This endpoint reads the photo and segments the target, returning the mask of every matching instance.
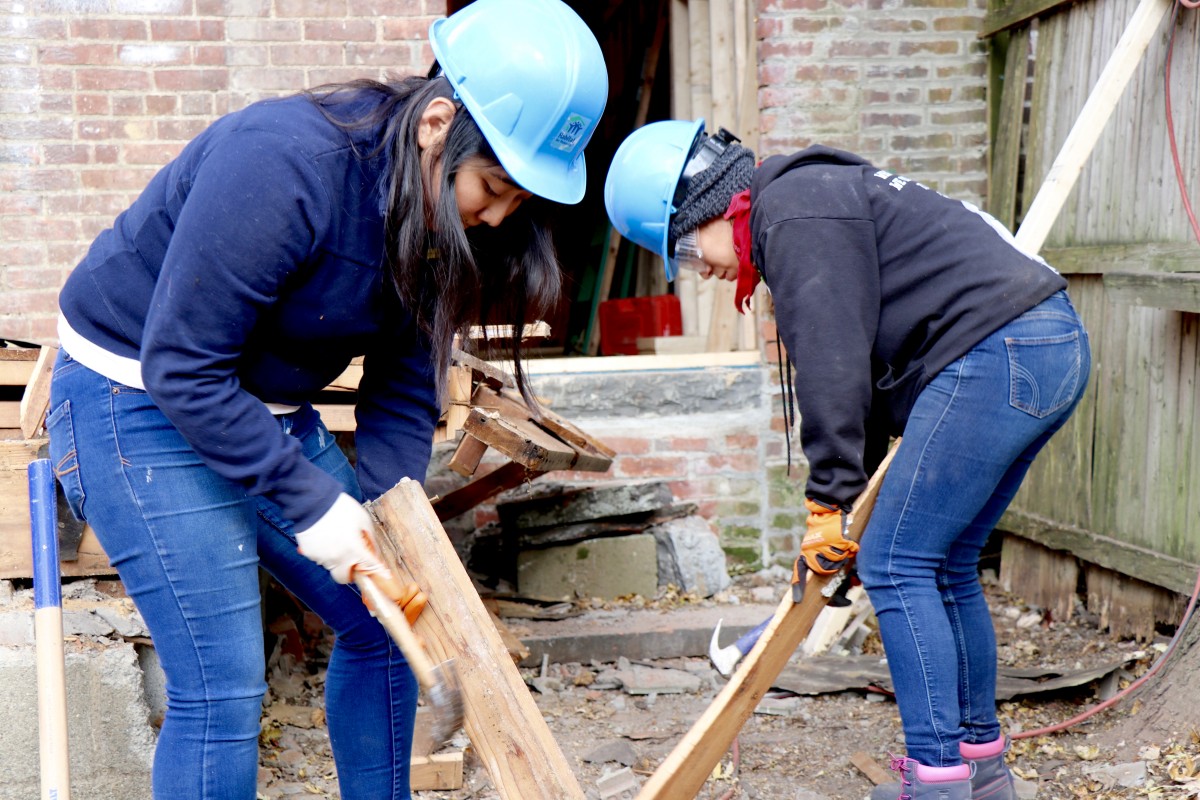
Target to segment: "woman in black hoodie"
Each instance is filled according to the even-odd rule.
[[[995,713],[996,648],[991,619],[978,577],[979,553],[1040,449],[1067,420],[1083,393],[1091,363],[1087,335],[1066,294],[1066,281],[1037,255],[1021,251],[1002,224],[968,203],[954,200],[848,153],[817,145],[755,166],[754,155],[725,130],[709,137],[699,120],[651,123],[630,135],[615,155],[605,186],[606,208],[618,232],[664,258],[668,280],[682,267],[738,283],[735,303],[742,312],[760,278],[771,292],[779,334],[793,366],[802,448],[809,464],[805,506],[810,511],[793,581],[801,583],[805,569],[830,575],[857,553],[857,570],[877,613],[904,727],[908,757],[893,761],[904,786],[877,787],[873,800],[1016,798],[1004,757],[1007,745]],[[844,539],[844,517],[895,436],[903,436],[860,544]]]

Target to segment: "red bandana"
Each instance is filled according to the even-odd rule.
[[[740,313],[745,314],[749,307],[750,300],[761,277],[758,271],[752,262],[752,237],[750,229],[750,189],[733,196],[724,217],[732,222],[733,244],[739,263],[735,299],[735,306]]]

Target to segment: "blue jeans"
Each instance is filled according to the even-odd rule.
[[[351,587],[335,583],[326,570],[298,553],[291,524],[280,516],[278,507],[216,474],[204,464],[144,391],[112,382],[60,352],[53,376],[49,429],[51,458],[73,512],[91,525],[148,626],[166,676],[167,712],[158,739],[153,770],[153,796],[158,800],[254,800],[256,793],[260,720],[265,689],[264,641],[259,579],[260,565],[325,621],[336,635],[325,683],[328,728],[343,800],[409,798],[409,763],[417,693],[416,682],[403,657]],[[318,425],[300,443],[309,460],[340,480],[349,494],[361,497],[353,470],[325,426]],[[279,418],[286,434],[290,419]]]
[[[961,764],[958,742],[992,742],[1001,733],[995,709],[996,647],[993,625],[978,575],[979,556],[988,536],[1017,491],[1036,454],[1069,417],[1084,392],[1090,367],[1088,337],[1064,291],[1058,293],[998,330],[939,373],[920,394],[904,430],[903,439],[884,480],[857,557],[858,574],[876,611],[903,725],[908,756],[933,767]]]

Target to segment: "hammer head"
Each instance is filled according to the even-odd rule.
[[[732,674],[734,668],[743,655],[736,645],[732,644],[722,648],[718,645],[721,628],[723,620],[719,620],[712,635],[708,655],[714,667],[722,676],[727,677]]]
[[[460,685],[453,659],[434,665],[432,672],[433,680],[426,690],[426,698],[431,710],[430,736],[436,746],[442,745],[456,732],[462,727],[464,720],[464,708]]]

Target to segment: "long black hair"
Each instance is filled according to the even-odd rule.
[[[537,408],[522,365],[521,331],[526,323],[549,312],[561,296],[562,276],[547,226],[549,203],[535,196],[524,202],[495,229],[485,225],[464,229],[453,186],[458,172],[470,159],[482,158],[498,164],[498,159],[469,112],[455,98],[451,83],[434,66],[428,77],[412,76],[386,83],[366,79],[319,87],[306,93],[328,119],[346,131],[378,130],[375,147],[357,155],[367,159],[383,156],[388,163],[380,190],[384,218],[387,268],[398,297],[431,343],[439,398],[444,398],[447,372],[456,334],[467,348],[469,325],[500,320],[515,326],[510,351],[519,390],[531,408]],[[431,155],[440,165],[436,186],[425,186],[434,176],[423,174],[417,136],[421,115],[434,98],[452,99],[457,109],[444,138]],[[373,95],[379,102],[349,120],[334,110],[341,103]]]

